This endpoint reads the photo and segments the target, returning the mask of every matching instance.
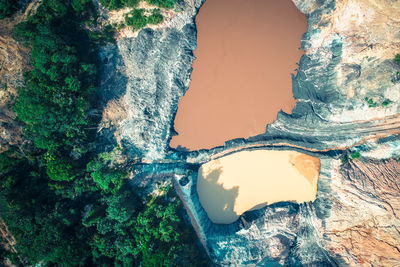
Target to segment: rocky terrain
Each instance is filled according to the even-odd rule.
[[[176,9],[167,22],[154,29],[146,28],[129,38],[120,38],[116,44],[103,47],[100,54],[103,64],[102,93],[105,107],[102,127],[110,129],[128,157],[142,159],[143,164],[134,166],[134,182],[172,179],[179,194],[183,200],[197,232],[213,261],[220,266],[243,265],[271,266],[275,265],[366,266],[400,266],[399,202],[400,154],[400,67],[393,59],[400,49],[400,2],[388,0],[331,0],[327,1],[309,0],[292,0],[307,17],[309,27],[301,42],[306,54],[300,60],[298,73],[293,79],[293,92],[298,103],[291,114],[279,113],[276,121],[266,127],[265,134],[249,138],[229,141],[222,147],[188,153],[171,149],[168,144],[173,132],[173,121],[179,99],[189,87],[196,42],[196,27],[194,21],[202,0],[180,0]],[[260,148],[279,149],[293,149],[321,158],[321,171],[316,202],[299,205],[288,203],[280,203],[246,213],[235,223],[228,225],[212,224],[199,203],[196,190],[197,170],[201,164],[221,155],[235,151]],[[361,157],[352,156],[357,151]]]

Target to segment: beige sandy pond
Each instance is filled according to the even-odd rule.
[[[240,215],[249,210],[261,208],[267,205],[279,202],[286,201],[301,203],[315,200],[317,192],[317,184],[320,171],[320,159],[302,153],[291,151],[253,150],[235,153],[206,163],[201,166],[198,172],[197,190],[200,202],[210,218],[214,223],[221,224],[228,224],[237,220]]]
[[[302,35],[307,29],[307,23],[306,16],[299,11],[291,0],[206,0],[196,17],[197,33],[197,48],[194,53],[197,58],[194,62],[190,86],[184,97],[180,99],[174,125],[178,135],[173,137],[170,144],[172,148],[181,146],[191,150],[216,147],[231,139],[257,135],[265,132],[266,124],[273,122],[281,109],[289,114],[296,103],[292,93],[292,81],[291,77],[303,52],[299,50]]]

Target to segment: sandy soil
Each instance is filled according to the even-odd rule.
[[[196,20],[198,31],[198,47],[194,54],[197,58],[194,62],[191,85],[185,96],[180,100],[174,126],[179,135],[172,138],[171,147],[185,147],[190,150],[195,150],[223,145],[225,141],[236,138],[253,136],[265,132],[266,124],[273,122],[281,109],[290,113],[295,104],[292,92],[292,81],[291,77],[303,52],[299,48],[302,35],[307,29],[307,23],[305,15],[301,13],[290,0],[207,0],[200,10]]]
[[[200,202],[210,218],[214,223],[225,224],[231,223],[238,219],[241,214],[249,210],[254,209],[261,208],[267,205],[279,202],[286,201],[301,203],[315,200],[317,192],[317,185],[320,169],[320,159],[308,155],[293,151],[284,151],[257,150],[253,151],[245,151],[232,154],[209,162],[202,165],[198,172],[198,176],[197,189]]]

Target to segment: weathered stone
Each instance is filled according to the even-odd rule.
[[[134,166],[136,183],[151,184],[152,179],[164,181],[165,177],[175,177],[175,186],[187,209],[197,233],[214,262],[222,266],[242,265],[273,266],[277,264],[283,265],[342,266],[376,265],[394,266],[400,264],[399,207],[399,163],[387,158],[400,157],[400,99],[399,66],[393,60],[395,54],[400,52],[400,2],[385,0],[292,0],[308,18],[309,28],[301,41],[306,53],[301,59],[298,73],[293,79],[293,93],[298,102],[291,114],[279,113],[276,121],[265,128],[267,133],[247,139],[227,140],[225,146],[207,150],[189,152],[170,150],[168,143],[173,131],[173,121],[179,99],[188,90],[196,45],[196,30],[194,19],[202,0],[180,0],[173,19],[160,28],[141,30],[135,38],[119,39],[116,45],[101,48],[101,57],[104,63],[102,78],[102,90],[105,104],[112,99],[114,109],[126,114],[104,118],[112,121],[117,141],[123,145],[127,154],[133,157],[141,157],[144,165]],[[246,213],[235,223],[228,225],[212,224],[199,202],[196,190],[197,170],[200,164],[218,156],[240,150],[263,148],[273,149],[294,149],[321,157],[321,171],[316,202],[299,205],[288,203],[280,203]],[[349,150],[361,152],[361,159],[351,160],[341,166],[340,157],[347,154]],[[377,103],[375,107],[370,107],[366,97]],[[392,101],[388,106],[382,105],[386,99]],[[120,103],[121,109],[115,108]]]

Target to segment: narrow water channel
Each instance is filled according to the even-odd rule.
[[[174,125],[178,135],[173,137],[170,143],[171,147],[184,147],[190,150],[195,150],[223,145],[225,141],[236,138],[253,136],[265,132],[266,125],[274,121],[280,110],[290,113],[295,104],[292,92],[292,81],[291,77],[303,52],[299,50],[301,38],[307,29],[307,23],[305,15],[298,10],[291,0],[206,0],[195,20],[198,31],[198,46],[195,52],[196,59],[194,63],[191,83],[189,89],[179,103]]]

